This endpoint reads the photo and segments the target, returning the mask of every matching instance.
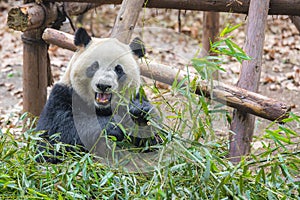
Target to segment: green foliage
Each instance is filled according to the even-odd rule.
[[[156,156],[163,162],[158,162],[153,171],[142,173],[130,173],[123,169],[118,169],[107,166],[96,160],[94,155],[89,153],[78,154],[64,151],[64,144],[59,144],[53,147],[64,152],[61,158],[63,162],[58,164],[42,163],[36,162],[37,153],[37,143],[40,139],[39,134],[34,131],[34,121],[30,123],[27,131],[16,137],[16,128],[22,128],[24,115],[16,125],[21,127],[9,128],[8,122],[0,123],[4,126],[0,130],[0,199],[279,199],[299,199],[300,191],[299,173],[300,169],[300,154],[299,149],[300,135],[289,126],[300,127],[300,117],[292,113],[290,118],[286,119],[284,125],[272,124],[265,130],[265,134],[255,139],[262,145],[257,151],[243,158],[240,163],[234,164],[227,159],[228,149],[227,134],[224,138],[216,133],[216,128],[220,122],[227,123],[228,115],[222,104],[211,105],[205,98],[194,93],[197,80],[187,76],[183,81],[174,81],[170,91],[163,92],[154,86],[153,91],[157,95],[155,104],[159,107],[166,106],[159,111],[165,115],[164,123],[150,122],[161,130],[161,136],[165,139],[164,150]],[[222,59],[216,57],[205,60],[194,59],[195,66],[204,79],[209,77],[214,70],[221,70]],[[223,36],[233,28],[227,28]],[[166,98],[171,96],[172,102]],[[215,48],[221,50],[216,44]],[[233,49],[238,52],[238,47]],[[238,57],[242,59],[246,55]]]
[[[235,59],[240,63],[244,60],[251,60],[251,58],[232,40],[233,36],[228,36],[231,32],[235,30],[241,26],[241,24],[234,26],[227,25],[225,29],[220,33],[219,40],[213,43],[212,42],[210,43],[211,49],[210,48],[211,53],[215,54],[215,56],[207,56],[203,58],[193,58],[192,60],[192,64],[193,66],[197,71],[200,75],[203,80],[211,79],[212,78],[212,74],[217,71],[226,71],[220,66],[225,63],[224,62],[224,58],[221,56],[228,56]]]
[[[232,37],[227,35],[241,26],[241,24],[231,27],[231,25],[227,25],[225,29],[220,33],[220,36],[219,41],[217,41],[213,43],[211,43],[211,51],[215,53],[229,56],[236,59],[241,63],[244,60],[248,60],[252,59],[248,56],[246,54],[242,49],[242,48],[238,46],[235,42],[232,41]]]
[[[246,157],[239,163],[234,165],[226,159],[227,150],[226,145],[222,139],[208,140],[209,135],[203,136],[206,140],[179,139],[180,129],[172,133],[174,150],[173,159],[165,166],[156,166],[154,171],[142,174],[136,173],[129,173],[121,169],[117,170],[106,166],[95,160],[93,155],[88,153],[81,155],[65,153],[62,163],[57,164],[41,163],[36,162],[36,142],[40,139],[33,129],[29,129],[17,140],[10,129],[1,129],[0,136],[0,199],[117,199],[169,199],[173,198],[194,199],[299,199],[300,189],[299,175],[300,165],[299,138],[299,134],[292,134],[294,142],[283,145],[273,138],[262,140],[263,147],[259,153]],[[269,127],[265,136],[286,129],[280,125],[278,129]],[[293,115],[289,120],[293,123],[299,123],[299,116]],[[290,134],[291,130],[287,129],[286,133]]]

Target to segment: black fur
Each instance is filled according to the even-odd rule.
[[[73,91],[73,89],[61,84],[55,84],[52,90],[48,100],[40,116],[36,129],[38,131],[47,131],[40,135],[52,145],[58,142],[60,142],[71,145],[79,145],[83,147],[81,150],[86,151],[83,144],[80,139],[75,125],[74,116],[83,120],[90,120],[88,118],[96,115],[98,120],[98,124],[92,126],[86,127],[86,131],[100,133],[105,126],[107,135],[115,136],[119,142],[124,139],[124,135],[120,128],[116,126],[111,118],[111,110],[96,110],[87,106],[85,102]],[[39,143],[39,152],[45,151],[46,144],[43,141]],[[51,158],[44,158],[50,162],[55,163],[58,161]],[[50,137],[56,134],[60,134],[58,138],[53,139]],[[72,147],[66,149],[69,151],[73,151]]]
[[[48,100],[40,116],[36,129],[38,131],[44,130],[45,131],[41,136],[51,144],[52,146],[57,143],[60,142],[71,145],[68,149],[68,151],[74,151],[74,147],[70,147],[78,144],[81,148],[80,151],[87,151],[79,136],[78,132],[88,136],[92,135],[94,136],[99,134],[105,129],[106,134],[109,136],[114,136],[118,141],[122,141],[124,138],[124,134],[114,121],[111,108],[98,109],[93,106],[88,106],[71,87],[61,84],[55,84],[52,90]],[[144,127],[148,121],[149,112],[152,110],[152,106],[148,100],[140,97],[138,93],[135,98],[130,102],[129,111],[134,122]],[[79,28],[75,34],[74,44],[77,46],[86,46],[90,43],[91,39],[84,28]],[[152,138],[141,138],[130,136],[132,142],[137,146],[150,146],[162,142],[158,135]],[[143,57],[145,54],[145,48],[142,42],[139,38],[135,38],[130,45],[131,50],[139,57]],[[99,67],[99,63],[95,62],[86,70],[86,77],[92,78]],[[116,65],[115,70],[118,76],[118,81],[121,81],[126,76],[121,65]],[[46,150],[46,145],[45,141],[40,141],[38,151],[42,152]],[[55,163],[60,161],[54,157],[50,158],[45,157],[46,161]],[[53,139],[52,136],[56,134],[60,134],[58,138]],[[49,152],[54,155],[60,153],[52,151]],[[38,158],[39,162],[43,160]]]
[[[131,49],[136,56],[138,56],[138,58],[141,58],[145,56],[146,50],[144,44],[140,38],[136,37],[137,38],[134,38],[132,42],[131,42],[129,46],[130,46]]]
[[[40,116],[36,129],[38,131],[44,130],[45,132],[40,136],[49,142],[52,146],[58,142],[60,142],[71,145],[78,145],[81,147],[81,151],[87,151],[80,139],[75,123],[75,118],[88,123],[82,123],[86,126],[81,129],[89,133],[99,133],[104,129],[106,129],[106,134],[110,136],[114,136],[118,141],[122,141],[124,139],[124,135],[121,129],[117,126],[115,124],[112,117],[112,112],[109,108],[105,110],[98,110],[93,107],[87,106],[85,102],[81,99],[73,89],[61,84],[55,84],[52,90],[48,100]],[[138,125],[146,125],[147,121],[148,112],[152,109],[152,105],[144,97],[140,103],[140,96],[138,93],[135,99],[132,100],[129,106],[132,117]],[[148,146],[154,145],[162,142],[155,137],[151,138],[145,138],[131,137],[132,143],[139,147],[147,145]],[[46,145],[45,141],[40,141],[38,151],[41,152],[46,150]],[[45,160],[49,162],[56,163],[60,161],[55,158],[49,158],[45,157]],[[89,124],[89,123],[95,114],[97,118],[98,124]],[[50,137],[57,133],[61,135],[57,138],[53,139]],[[71,147],[66,149],[69,151],[74,151],[74,148]],[[50,150],[51,155],[55,153]],[[59,152],[54,152],[59,156]],[[38,159],[38,161],[42,161],[42,159]]]
[[[88,78],[92,78],[96,72],[99,68],[99,64],[96,60],[95,62],[90,65],[92,66],[89,66],[86,70],[86,75]]]
[[[114,70],[116,73],[118,77],[118,80],[125,75],[125,71],[124,73],[123,69],[121,65],[116,65]]]
[[[43,135],[48,141],[50,136],[56,133],[62,133],[61,138],[61,142],[69,144],[74,145],[78,144],[83,145],[80,140],[79,136],[77,134],[73,119],[72,106],[72,92],[73,92],[72,88],[59,84],[55,84],[52,90],[48,100],[41,114],[37,125],[36,130],[48,130]]]
[[[148,100],[144,97],[140,97],[140,96],[139,92],[133,100],[132,100],[130,105],[129,106],[129,111],[131,115],[131,117],[138,125],[143,126],[147,125],[149,115],[148,114],[153,107],[152,106]]]
[[[78,135],[74,124],[72,110],[72,89],[62,85],[56,84],[53,88],[48,100],[40,116],[36,129],[38,131],[42,130],[47,132],[42,134],[42,137],[49,142],[52,146],[59,141],[68,144],[74,145],[78,145],[82,146],[82,151],[86,151]],[[53,163],[57,163],[61,161],[53,155],[61,155],[58,153],[56,154],[52,148],[48,152],[54,156],[52,157],[44,157],[47,161]],[[46,151],[46,143],[42,140],[39,144],[38,150],[39,152]],[[50,137],[57,133],[62,133],[58,138],[52,138]],[[38,157],[38,161],[42,161],[42,157]],[[73,149],[68,148],[67,150],[72,151]]]
[[[91,37],[88,34],[84,28],[79,28],[75,33],[74,44],[77,46],[82,46],[86,47],[89,43],[91,41]]]

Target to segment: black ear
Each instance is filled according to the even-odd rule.
[[[145,56],[146,52],[146,50],[143,42],[140,38],[136,37],[137,38],[134,38],[132,42],[129,44],[131,45],[129,45],[134,54],[140,58]]]
[[[82,46],[86,47],[89,43],[91,41],[91,37],[88,34],[84,28],[79,28],[75,33],[74,44],[77,46]]]

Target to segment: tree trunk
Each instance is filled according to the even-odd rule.
[[[257,92],[260,78],[262,61],[264,39],[265,35],[265,30],[269,5],[269,0],[260,1],[258,0],[251,0],[249,10],[248,22],[247,27],[247,32],[246,43],[244,49],[248,56],[252,58],[250,61],[245,61],[243,62],[240,74],[240,78],[237,84],[237,86],[245,89],[250,91]],[[239,161],[241,156],[250,153],[250,146],[252,139],[254,128],[255,117],[254,116],[240,110],[235,110],[233,116],[233,120],[231,124],[231,130],[234,134],[230,133],[230,152],[229,156],[233,162]]]

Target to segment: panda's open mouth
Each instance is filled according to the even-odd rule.
[[[95,100],[96,104],[100,106],[104,106],[108,105],[111,101],[112,95],[111,93],[101,93],[95,92]]]

